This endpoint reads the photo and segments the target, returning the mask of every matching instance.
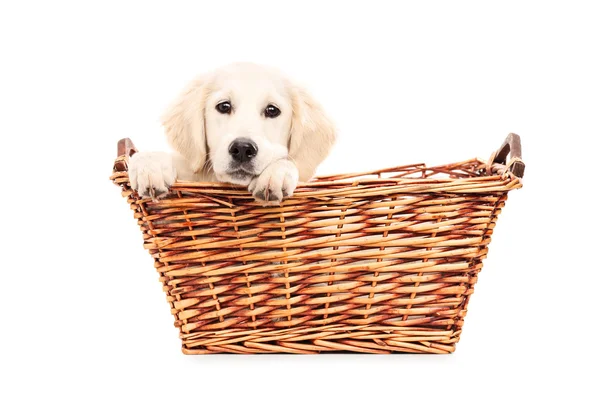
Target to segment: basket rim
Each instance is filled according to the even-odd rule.
[[[360,189],[364,190],[375,189],[383,190],[388,189],[399,190],[412,188],[411,192],[433,191],[456,192],[461,192],[461,186],[468,185],[481,185],[480,189],[488,187],[489,191],[506,191],[522,188],[522,179],[509,172],[504,164],[496,163],[491,164],[491,176],[488,172],[488,164],[480,158],[473,158],[463,161],[450,164],[445,164],[428,167],[425,163],[401,165],[395,167],[359,172],[330,175],[320,175],[307,182],[299,182],[293,197],[313,196],[317,194],[325,195],[340,194],[349,189]],[[245,187],[228,183],[213,181],[192,181],[179,179],[170,187],[174,190],[199,190],[206,189],[210,192],[226,192],[230,195],[241,196],[250,195]],[[115,171],[109,178],[119,184],[128,183],[129,179],[127,171]],[[126,162],[128,156],[119,156],[114,163]],[[442,177],[436,176],[427,176],[440,173],[453,176]],[[468,167],[473,171],[469,173],[459,168]],[[422,190],[415,190],[417,185]],[[418,173],[422,176],[413,176]]]

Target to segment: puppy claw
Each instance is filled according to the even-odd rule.
[[[256,191],[253,193],[253,197],[264,205],[270,205],[277,204],[281,203],[282,199],[281,197],[276,195],[273,191],[270,190],[266,192],[264,191]]]
[[[253,195],[255,198],[263,201],[267,201],[267,196],[265,195],[265,191],[259,191],[261,190],[253,192]]]
[[[143,191],[144,192],[139,193],[141,197],[145,198],[149,198],[155,201],[159,200],[167,195],[169,191],[169,187],[166,188],[166,190],[157,188],[151,186],[147,188]]]
[[[267,202],[281,202],[282,200],[281,196],[278,196],[275,191],[274,191],[270,189],[267,189],[263,190],[255,191],[253,195],[257,199]]]
[[[169,190],[169,187],[167,186],[166,190],[158,189],[153,188],[153,199],[158,199],[162,198],[166,196]]]

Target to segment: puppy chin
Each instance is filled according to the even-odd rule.
[[[236,185],[247,186],[249,185],[254,176],[243,171],[236,171],[230,173],[224,172],[226,173],[217,173],[215,174],[218,181],[226,183],[231,183]]]

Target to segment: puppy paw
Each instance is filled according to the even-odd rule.
[[[130,184],[132,189],[136,190],[141,197],[146,198],[158,199],[167,196],[170,187],[175,181],[177,177],[171,154],[159,152],[141,152],[133,155],[130,159],[128,163]]]
[[[259,175],[250,182],[248,189],[256,200],[262,203],[269,204],[278,204],[284,199],[292,195],[298,183],[298,171],[295,165],[290,161],[286,159],[281,159],[272,163]]]

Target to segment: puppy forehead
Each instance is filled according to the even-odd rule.
[[[267,69],[259,68],[232,68],[219,71],[215,76],[212,86],[213,88],[214,97],[226,99],[236,102],[248,101],[257,102],[263,102],[267,101],[282,102],[289,98],[288,87],[284,78],[275,72]]]

